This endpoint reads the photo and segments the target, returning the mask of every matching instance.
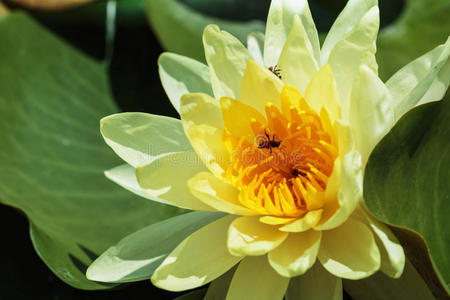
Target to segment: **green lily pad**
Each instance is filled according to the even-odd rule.
[[[449,219],[450,213],[450,186],[448,180],[450,176],[450,95],[445,100],[417,107],[403,116],[387,136],[380,142],[372,153],[366,168],[364,187],[364,198],[370,210],[380,219],[394,226],[394,231],[402,242],[408,257],[424,278],[436,296],[445,294],[449,291],[447,285],[450,281],[450,262],[448,251],[450,244]],[[431,262],[427,262],[428,250],[431,255]],[[436,276],[433,271],[433,265],[438,271]],[[421,241],[422,236],[429,248]],[[444,283],[439,284],[439,276]]]
[[[381,79],[386,80],[399,69],[414,59],[431,50],[435,47],[445,42],[449,35],[450,31],[450,1],[434,0],[406,0],[404,10],[397,20],[390,25],[383,28],[378,36],[377,47],[377,59],[379,66],[379,75]]]
[[[89,281],[84,277],[88,265],[102,252],[128,234],[153,223],[181,213],[179,209],[155,203],[138,197],[108,181],[102,172],[122,163],[106,145],[100,135],[99,120],[103,117],[118,111],[112,100],[105,66],[84,56],[61,41],[23,14],[11,14],[0,19],[0,140],[0,202],[21,209],[29,218],[31,239],[38,254],[52,271],[68,284],[81,289],[103,289],[111,286]]]
[[[265,28],[264,22],[257,20],[243,22],[227,20],[205,15],[176,0],[144,0],[145,8],[149,21],[163,47],[172,52],[193,58],[200,61],[205,61],[202,39],[202,34],[205,27],[210,24],[217,24],[222,29],[229,32],[245,43],[249,33],[256,31],[264,32]]]

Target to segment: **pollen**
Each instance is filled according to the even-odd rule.
[[[249,130],[243,130],[243,136],[236,135],[236,131],[226,126],[222,138],[231,156],[231,164],[226,168],[225,175],[226,179],[240,191],[239,201],[242,205],[255,211],[260,214],[282,217],[299,217],[309,211],[320,209],[324,204],[327,184],[333,170],[334,162],[338,154],[338,148],[328,113],[324,108],[319,114],[310,108],[298,92],[291,90],[281,95],[281,108],[270,102],[264,106],[265,116],[259,113],[249,114],[234,112],[227,114],[240,117],[229,125],[238,122],[248,125]],[[240,104],[234,109],[238,109],[245,104]],[[241,118],[248,114],[248,118]]]

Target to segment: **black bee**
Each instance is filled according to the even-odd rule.
[[[280,79],[282,79],[281,73],[281,69],[277,67],[279,66],[276,65],[275,66],[271,67],[273,66],[268,67],[269,70]]]
[[[304,177],[308,176],[307,175],[306,173],[302,172],[297,169],[293,169],[291,173],[293,176],[297,176],[300,175]]]
[[[280,146],[281,142],[282,141],[277,141],[275,140],[275,136],[274,134],[271,140],[270,137],[265,130],[265,135],[267,138],[267,140],[263,140],[259,142],[258,147],[258,148],[263,149],[268,149],[270,150],[270,154],[272,154],[272,148],[277,148]]]

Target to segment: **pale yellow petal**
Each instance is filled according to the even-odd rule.
[[[205,57],[210,69],[211,77],[211,83],[215,98],[219,99],[225,96],[238,99],[241,86],[241,82],[246,66],[247,61],[252,59],[251,55],[242,43],[236,38],[230,34],[222,30],[216,25],[208,25],[205,29],[203,35],[203,41],[205,52]]]
[[[372,215],[364,205],[363,205],[355,211],[354,215],[356,215],[360,221],[364,222],[372,231],[375,237],[376,242],[380,251],[381,259],[381,265],[380,270],[384,272],[387,275],[393,278],[398,278],[401,276],[405,266],[405,256],[403,248],[397,238],[385,224]]]
[[[185,94],[197,92],[202,92],[212,96],[213,94],[211,87],[209,67],[193,59],[173,53],[165,52],[158,58],[158,69],[161,81],[161,82],[168,97],[175,109],[179,112],[180,108],[180,103],[181,97]]]
[[[339,146],[339,156],[335,163],[333,171],[330,177],[325,195],[325,203],[321,220],[314,228],[317,230],[326,230],[335,228],[347,220],[347,219],[353,212],[362,199],[363,169],[360,152],[353,150],[354,146],[351,129],[345,122],[337,121],[335,123]]]
[[[282,243],[286,238],[288,234],[286,232],[282,232],[275,226],[264,224],[259,221],[258,217],[240,217],[233,221],[228,232],[228,241],[227,243],[229,251],[234,255],[245,255],[256,256],[265,254],[272,250]]]
[[[86,272],[87,279],[95,281],[121,283],[130,282],[134,282],[148,279],[173,249],[185,239],[193,233],[203,227],[223,217],[224,213],[212,212],[200,212],[196,211],[183,214],[154,223],[135,232],[127,236],[101,254],[89,267]]]
[[[357,25],[360,21],[363,16],[372,8],[378,4],[378,0],[349,0],[346,5],[333,24],[329,32],[328,33],[321,49],[321,58],[322,64],[327,63],[329,55],[337,43]]]
[[[191,150],[192,148],[183,130],[180,120],[163,116],[141,113],[120,113],[104,117],[100,122],[100,130],[105,141],[116,153],[120,157],[133,167],[142,166],[168,153]]]
[[[281,231],[290,232],[301,232],[306,231],[312,228],[320,221],[322,214],[323,210],[321,209],[317,209],[319,210],[314,210],[307,213],[302,217],[288,224],[281,227],[280,228]]]
[[[363,179],[361,157],[359,153],[355,150],[346,154],[343,162],[341,162],[340,173],[340,184],[338,194],[337,192],[338,207],[336,207],[332,200],[327,199],[325,204],[322,218],[318,225],[314,227],[317,230],[326,230],[338,227],[347,220],[347,219],[353,212],[362,199],[362,189]]]
[[[379,10],[376,5],[364,15],[354,29],[341,39],[335,46],[330,55],[328,62],[331,66],[335,77],[340,98],[342,111],[344,119],[347,119],[351,89],[355,79],[358,75],[360,65],[366,65],[376,73],[378,69],[375,57],[376,47],[376,41],[379,25]]]
[[[268,259],[271,266],[281,275],[289,278],[301,275],[311,268],[315,262],[320,245],[321,235],[320,231],[309,230],[301,233],[291,233],[281,245],[269,252]]]
[[[360,153],[362,157],[362,163],[365,166],[371,152],[377,144],[394,125],[394,114],[392,104],[392,99],[389,91],[384,84],[371,69],[364,65],[360,67],[358,81],[353,87],[351,101],[349,119],[353,132],[355,140],[356,148]]]
[[[264,65],[263,55],[264,43],[264,37],[265,39],[264,33],[258,32],[253,32],[248,35],[247,40],[247,47],[253,58],[253,60],[262,65]]]
[[[422,97],[417,103],[416,106],[424,104],[431,102],[438,101],[442,100],[449,86],[450,80],[450,60],[447,59],[446,63],[442,67],[439,71],[434,79],[428,89]],[[450,45],[450,40],[448,42]]]
[[[392,95],[393,104],[395,108],[395,119],[398,120],[405,113],[417,105],[435,101],[441,100],[448,88],[450,77],[450,64],[449,60],[450,52],[450,36],[445,43],[431,50],[408,64],[395,73],[386,83],[386,84]]]
[[[240,101],[225,97],[220,99],[220,103],[222,111],[224,123],[226,128],[232,135],[242,137],[242,136],[253,137],[254,133],[251,127],[251,120],[254,119],[261,124],[266,124],[267,122],[265,117],[259,112],[254,108]],[[250,141],[253,142],[253,139]]]
[[[153,284],[157,287],[172,291],[181,291],[198,287],[208,283],[223,274],[240,261],[242,257],[232,256],[228,251],[226,247],[226,235],[229,225],[236,218],[233,216],[226,216],[202,228],[191,235],[176,247],[163,262],[154,273],[151,279]]]
[[[253,61],[248,61],[242,81],[240,96],[239,100],[248,105],[251,106],[264,115],[265,115],[265,109],[264,107],[266,103],[270,102],[274,103],[277,107],[280,107],[280,96],[283,84],[279,78],[266,68]]]
[[[374,233],[376,238],[377,245],[380,250],[381,258],[381,265],[380,269],[387,275],[393,278],[398,278],[401,276],[404,269],[405,261],[405,256],[403,248],[393,233],[389,229],[387,226],[371,218],[370,223],[370,227]]]
[[[207,170],[194,152],[179,152],[167,155],[145,166],[136,169],[136,176],[140,187],[147,197],[156,201],[165,203],[184,208],[195,210],[212,211],[216,211],[216,209],[207,205],[192,194],[189,189],[188,184],[188,180],[198,173]]]
[[[257,257],[247,257],[239,264],[231,282],[228,292],[225,299],[230,300],[252,299],[259,300],[282,300],[284,296],[289,283],[289,279],[281,276],[274,271],[267,261],[266,256],[259,256]]]
[[[307,85],[319,68],[318,62],[314,59],[314,49],[313,49],[299,15],[295,15],[292,27],[282,51],[278,63],[278,67],[281,71],[283,82],[291,85],[298,89],[302,95],[305,91]]]
[[[266,33],[264,45],[264,62],[266,66],[275,66],[278,62],[282,49],[285,44],[292,26],[294,17],[296,15],[300,16],[302,22],[310,44],[313,50],[314,56],[318,63],[320,59],[320,49],[317,31],[309,8],[308,1],[304,0],[273,0],[271,3],[268,15],[266,29]]]
[[[338,93],[336,88],[336,84],[331,67],[329,65],[325,65],[315,74],[306,88],[305,97],[307,102],[316,112],[320,112],[321,108],[324,107],[329,113],[332,121],[340,118],[340,104]]]
[[[259,218],[260,222],[270,225],[280,225],[284,224],[289,223],[296,220],[295,218],[284,217],[268,216],[263,216]]]
[[[200,172],[190,179],[188,181],[188,186],[192,194],[205,204],[216,209],[216,210],[225,212],[236,215],[255,215],[255,212],[242,206],[238,200],[239,190],[227,183],[221,180],[209,172]]]
[[[191,142],[192,146],[209,170],[217,176],[221,176],[224,172],[224,168],[229,162],[230,158],[229,154],[222,141],[222,136],[224,125],[221,111],[219,101],[205,94],[197,93],[184,95],[182,98],[180,113],[184,129],[188,138]]]
[[[311,109],[309,105],[308,105],[300,92],[294,87],[290,85],[285,85],[282,90],[281,97],[281,110],[286,117],[287,115],[289,120],[290,119],[291,107],[292,106],[300,110],[306,110],[306,111]]]
[[[359,279],[367,277],[379,270],[380,266],[380,253],[372,233],[366,225],[354,219],[350,218],[340,226],[332,230],[322,231],[322,239],[318,257],[324,268],[334,275],[342,278],[351,279]]]
[[[341,278],[336,277],[324,269],[320,262],[316,262],[305,274],[291,279],[285,298],[287,300],[342,300],[343,294],[342,282]]]
[[[124,164],[111,169],[104,172],[105,176],[112,181],[126,189],[140,196],[160,203],[169,204],[169,203],[160,198],[152,197],[141,188],[137,180],[136,173],[136,169],[128,164]]]

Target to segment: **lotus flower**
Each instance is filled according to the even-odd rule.
[[[164,88],[182,120],[141,113],[126,113],[109,116],[101,120],[101,131],[108,145],[128,163],[105,173],[109,178],[136,193],[150,199],[203,213],[189,213],[152,226],[149,234],[154,244],[148,246],[155,255],[143,265],[133,264],[132,259],[109,259],[111,252],[100,257],[88,270],[88,277],[95,280],[117,282],[129,279],[105,270],[105,265],[134,271],[143,267],[155,286],[175,292],[199,287],[219,278],[221,284],[211,284],[209,293],[224,285],[227,299],[282,299],[286,293],[295,299],[297,294],[310,300],[319,294],[330,300],[342,297],[342,279],[362,279],[380,270],[397,279],[402,273],[405,261],[403,249],[388,227],[371,216],[365,207],[363,197],[363,177],[365,165],[372,150],[403,114],[417,105],[441,99],[448,85],[449,41],[407,65],[384,83],[377,77],[376,40],[379,24],[379,10],[376,0],[350,0],[332,27],[322,47],[307,2],[298,0],[272,0],[265,35],[250,34],[247,48],[233,36],[214,25],[206,27],[203,37],[207,65],[177,54],[165,53],[159,59],[160,75]],[[164,249],[175,243],[179,244],[172,250]]]

